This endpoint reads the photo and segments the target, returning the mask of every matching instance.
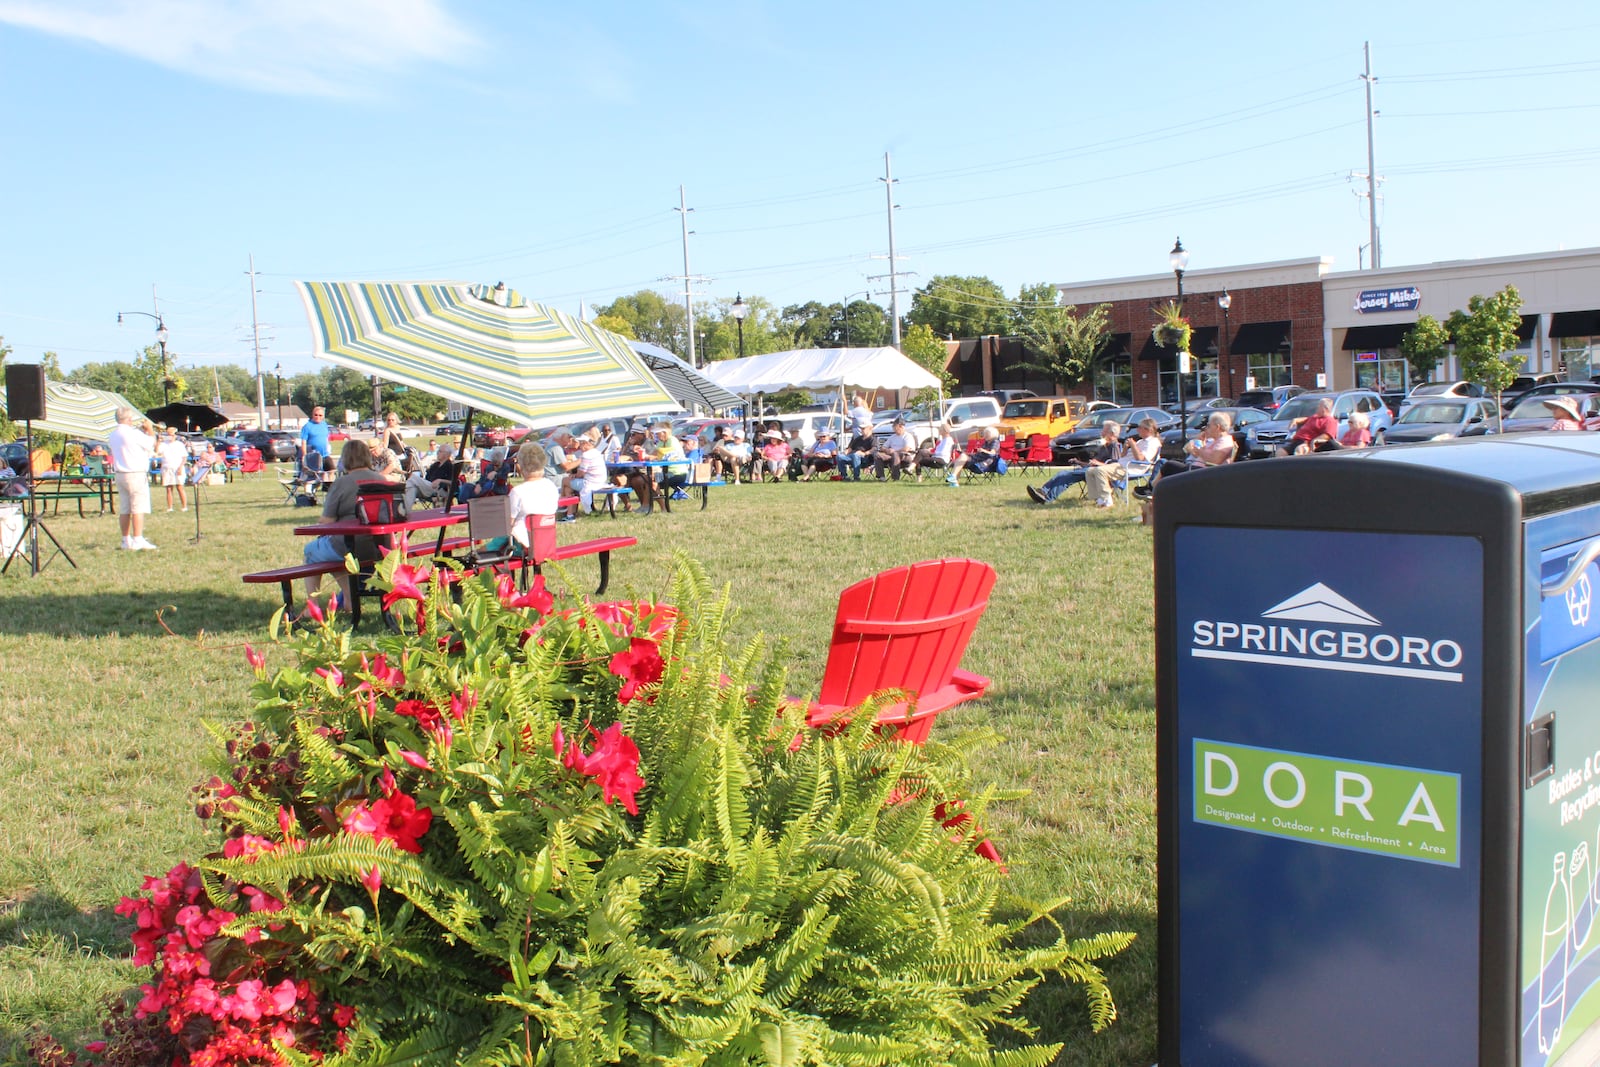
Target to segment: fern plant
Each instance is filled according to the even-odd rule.
[[[202,951],[224,946],[240,960],[229,976],[211,975],[225,1019],[190,1008],[183,988],[159,998],[187,947],[150,953],[159,970],[130,1019],[166,1018],[178,1044],[172,1062],[587,1065],[1048,1064],[1058,1045],[990,1050],[997,1031],[1035,1032],[1018,1007],[1042,977],[1059,974],[1085,988],[1095,1029],[1114,1019],[1114,1003],[1095,961],[1126,947],[1132,935],[1038,938],[1054,904],[1018,906],[1001,867],[974,853],[990,794],[974,789],[967,761],[987,737],[915,746],[878,736],[871,702],[831,733],[808,729],[803,708],[785,699],[782,660],[759,641],[734,650],[725,636],[730,607],[692,560],[679,560],[669,604],[561,602],[478,579],[446,584],[393,558],[380,566],[394,604],[411,601],[404,633],[360,638],[333,624],[287,637],[296,662],[269,678],[255,655],[257,718],[226,739],[227,759],[198,806],[222,831],[223,848],[196,864],[197,903],[221,915]],[[235,1020],[241,982],[254,981],[303,1010],[257,1024],[276,1059],[216,1059],[206,1042]],[[196,931],[159,915],[147,925],[188,946]],[[87,1062],[116,1062],[124,1029],[109,1028],[110,1042]]]

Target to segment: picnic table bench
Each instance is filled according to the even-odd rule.
[[[244,584],[279,584],[285,611],[292,613],[294,602],[293,582],[311,577],[330,575],[346,571],[345,560],[323,563],[305,563],[242,575]],[[406,548],[407,558],[431,556],[441,552],[449,554],[470,547],[472,541],[466,537],[451,537],[439,542],[432,538]],[[359,627],[361,619],[361,602],[365,597],[379,595],[366,590],[365,583],[369,568],[364,565],[361,571],[351,576],[351,603],[349,607],[353,628]]]
[[[83,502],[92,498],[99,503],[102,514],[112,506],[111,499],[113,480],[109,475],[83,472],[75,473],[65,472],[59,477],[34,479],[31,485],[31,492],[40,505],[41,511],[48,506],[52,515],[59,515],[59,507],[63,500],[76,500],[80,517],[84,517]]]

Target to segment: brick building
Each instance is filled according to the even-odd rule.
[[[1236,395],[1248,388],[1292,383],[1314,388],[1326,371],[1323,279],[1332,265],[1328,259],[1316,258],[1222,268],[1185,271],[1183,307],[1192,327],[1190,371],[1182,378],[1188,399]],[[1062,301],[1085,311],[1102,303],[1110,305],[1109,331],[1112,339],[1092,374],[1094,393],[1099,398],[1140,405],[1177,403],[1178,353],[1153,342],[1154,309],[1176,297],[1176,279],[1171,273],[1059,285]],[[1220,306],[1225,293],[1229,307]]]

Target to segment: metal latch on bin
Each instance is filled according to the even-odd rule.
[[[1553,773],[1554,763],[1554,711],[1528,723],[1524,742],[1525,788],[1530,788]]]

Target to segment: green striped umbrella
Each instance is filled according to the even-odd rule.
[[[620,336],[540,305],[526,302],[512,290],[452,283],[295,282],[311,323],[317,355],[346,367],[453,399],[473,409],[495,412],[525,426],[546,426],[580,419],[651,413],[679,407]]]
[[[31,425],[35,430],[57,433],[69,438],[105,439],[116,425],[115,412],[118,407],[128,407],[134,410],[136,419],[140,417],[138,410],[119,394],[68,383],[47,381],[45,387],[46,417],[32,420]]]

